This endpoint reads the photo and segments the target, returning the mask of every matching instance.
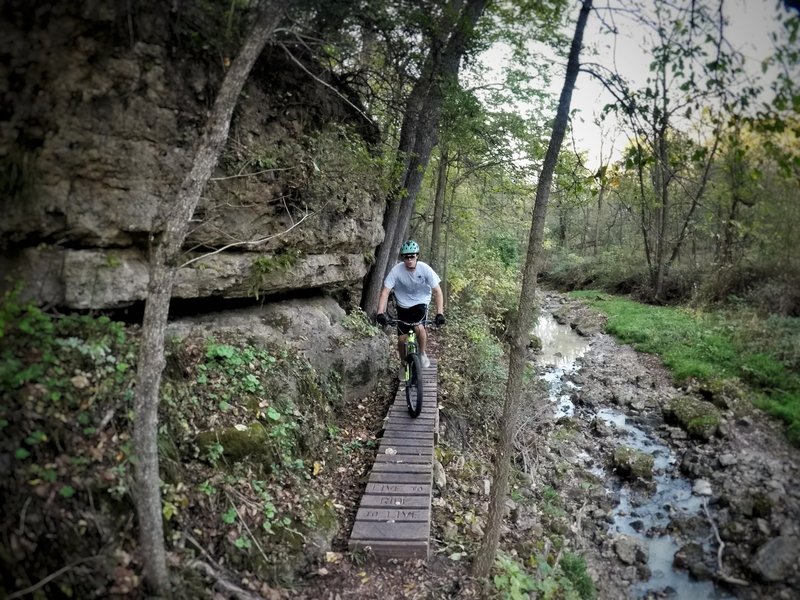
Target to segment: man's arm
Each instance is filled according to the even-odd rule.
[[[390,293],[390,289],[384,286],[381,290],[378,303],[377,314],[385,313],[388,301],[389,293]]]
[[[444,302],[443,297],[443,293],[440,286],[438,285],[432,289],[432,292],[436,309],[436,314],[443,314],[443,304]]]

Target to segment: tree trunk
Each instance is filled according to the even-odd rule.
[[[597,206],[597,211],[594,225],[593,240],[593,255],[596,256],[599,254],[600,242],[600,228],[604,197],[607,187],[606,181],[603,178],[600,183],[600,188],[598,193]]]
[[[164,343],[171,294],[181,249],[187,233],[189,223],[228,134],[232,114],[243,86],[255,62],[282,17],[284,2],[274,1],[263,4],[258,10],[253,26],[240,51],[224,78],[205,130],[200,140],[191,169],[181,184],[175,203],[166,212],[161,239],[155,241],[151,254],[148,293],[144,314],[136,380],[134,429],[133,433],[136,462],[134,497],[139,529],[139,539],[146,583],[156,595],[171,596],[163,531],[157,439],[160,378],[165,364]]]
[[[440,276],[443,283],[444,306],[450,306],[448,278],[448,265],[450,262],[450,237],[452,217],[452,195],[451,200],[447,207],[447,216],[445,226],[445,232],[444,249],[442,269]],[[455,191],[455,186],[450,194],[454,195]]]
[[[540,264],[546,212],[555,168],[568,122],[571,99],[580,65],[580,53],[584,31],[592,4],[592,0],[583,0],[574,36],[571,44],[564,83],[560,97],[553,129],[538,183],[517,315],[512,324],[508,376],[499,442],[495,451],[494,474],[486,534],[472,566],[473,575],[486,578],[494,562],[500,536],[500,529],[505,507],[514,434],[517,428],[523,377],[526,366],[527,345],[533,324],[535,295],[538,271]]]
[[[434,211],[431,235],[430,249],[429,253],[430,259],[430,264],[437,273],[443,273],[440,257],[443,254],[439,247],[441,242],[441,229],[444,211],[447,183],[448,157],[448,151],[446,147],[440,147],[440,156],[436,190],[434,201]]]
[[[389,267],[389,261],[399,248],[411,218],[416,200],[438,132],[439,121],[444,95],[444,83],[457,77],[462,57],[477,21],[490,0],[467,0],[458,20],[452,26],[447,44],[442,51],[438,52],[438,44],[433,44],[420,78],[415,85],[407,104],[398,152],[398,163],[405,167],[399,178],[400,184],[397,193],[393,194],[394,201],[387,206],[392,218],[384,219],[385,236],[376,253],[376,260],[369,274],[363,291],[361,307],[370,315],[375,312],[384,277]]]

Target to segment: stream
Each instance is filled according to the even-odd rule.
[[[694,580],[686,571],[673,569],[673,557],[679,549],[678,543],[668,532],[669,523],[677,517],[686,518],[703,514],[702,499],[693,493],[691,482],[681,476],[677,468],[678,460],[669,447],[648,430],[644,420],[631,417],[617,408],[592,408],[585,406],[576,407],[571,398],[581,388],[569,379],[581,368],[579,358],[589,351],[591,343],[573,332],[569,325],[560,325],[549,312],[543,312],[532,333],[542,341],[542,351],[538,356],[539,377],[549,386],[549,396],[556,418],[570,417],[581,421],[587,429],[596,418],[609,427],[615,447],[623,445],[654,457],[653,482],[647,489],[632,485],[612,473],[602,457],[593,457],[582,450],[579,454],[587,469],[603,481],[606,493],[615,499],[616,505],[608,519],[608,535],[613,538],[622,534],[636,540],[646,551],[650,577],[632,585],[631,593],[637,598],[661,597],[695,599],[724,599],[733,597],[710,582]],[[706,545],[711,540],[698,540]]]

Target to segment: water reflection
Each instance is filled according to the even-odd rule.
[[[569,326],[560,324],[548,313],[540,316],[531,334],[536,336],[542,341],[542,350],[536,354],[536,364],[542,369],[538,377],[548,384],[550,403],[555,406],[558,416],[572,416],[574,412],[574,405],[571,398],[576,387],[571,381],[565,381],[565,376],[577,370],[576,360],[588,350],[589,346],[588,342],[574,333]]]
[[[544,365],[550,365],[562,368],[570,367],[574,361],[585,353],[589,345],[586,340],[575,334],[569,326],[560,324],[549,314],[543,314],[539,318],[537,323],[531,333],[539,338],[542,343],[542,351],[537,356],[537,363]]]

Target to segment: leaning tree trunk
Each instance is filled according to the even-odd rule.
[[[500,435],[494,457],[494,478],[491,491],[488,521],[485,535],[472,567],[473,575],[486,578],[494,562],[499,540],[507,493],[513,440],[518,424],[523,375],[526,367],[527,346],[533,322],[535,293],[540,262],[545,220],[554,171],[567,126],[572,95],[579,70],[579,63],[583,34],[593,0],[583,0],[574,36],[571,44],[564,83],[560,97],[553,129],[538,183],[517,315],[512,324],[508,376]]]
[[[375,313],[383,281],[391,257],[399,248],[413,212],[416,199],[438,132],[439,118],[444,97],[443,82],[457,77],[461,59],[474,29],[489,0],[467,0],[458,20],[452,24],[452,32],[442,52],[436,51],[436,44],[432,47],[421,76],[412,90],[406,110],[398,154],[403,157],[404,170],[400,177],[399,193],[393,194],[393,199],[386,207],[392,214],[392,219],[384,219],[385,231],[384,239],[378,248],[375,263],[370,270],[362,296],[361,306],[368,314]]]
[[[161,596],[171,596],[163,532],[157,437],[159,393],[162,372],[165,364],[164,343],[171,294],[181,249],[187,233],[188,225],[227,138],[232,114],[242,89],[256,60],[282,17],[284,2],[276,0],[263,4],[259,9],[252,28],[241,50],[225,76],[213,107],[206,129],[201,138],[190,171],[183,180],[174,203],[169,209],[164,220],[162,238],[156,242],[151,255],[148,291],[144,314],[136,380],[134,434],[136,461],[134,500],[138,520],[139,538],[146,582],[154,593]]]
[[[434,201],[434,212],[432,225],[430,251],[429,253],[431,266],[438,273],[443,273],[441,259],[443,252],[440,248],[441,238],[441,229],[443,218],[446,194],[448,161],[448,151],[446,147],[441,146],[437,184]]]

